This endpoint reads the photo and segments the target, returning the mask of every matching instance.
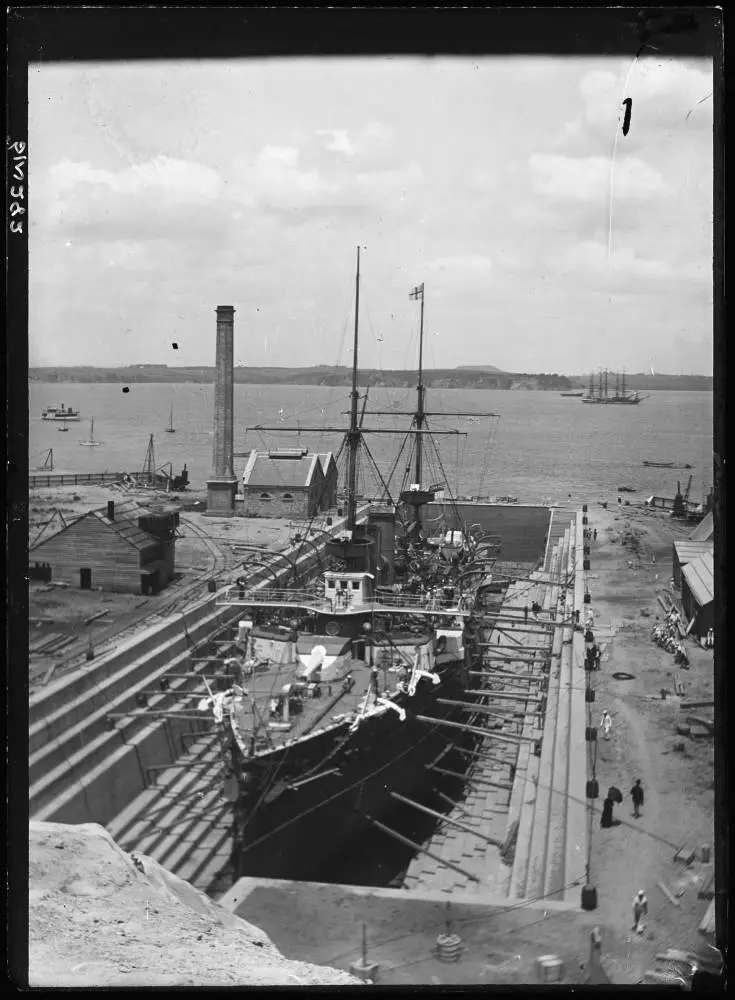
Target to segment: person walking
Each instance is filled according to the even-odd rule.
[[[524,622],[527,623],[528,621],[528,616],[529,610],[527,605],[525,606],[524,607]]]
[[[640,889],[634,898],[633,903],[633,917],[634,919],[633,928],[638,934],[642,934],[644,927],[642,918],[648,914],[648,902],[644,890]]]
[[[594,529],[593,532],[593,540],[596,541],[597,537],[597,529]]]
[[[604,800],[600,823],[602,828],[610,828],[613,824],[613,800],[608,796]]]
[[[640,818],[640,808],[643,804],[644,800],[644,793],[642,788],[640,779],[636,779],[630,793],[633,801],[633,818]]]
[[[601,727],[604,732],[604,738],[609,741],[612,724],[611,717],[609,711],[605,710],[602,715],[601,722]]]

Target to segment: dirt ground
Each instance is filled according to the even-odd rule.
[[[673,693],[675,672],[687,686],[684,701],[713,698],[713,654],[690,639],[685,643],[691,667],[684,671],[674,664],[673,655],[650,640],[651,628],[665,614],[655,597],[670,587],[673,540],[687,532],[668,517],[632,507],[605,510],[595,505],[589,511],[590,527],[597,529],[597,540],[591,543],[591,592],[597,642],[604,648],[601,670],[592,675],[596,696],[592,721],[597,726],[603,709],[610,711],[613,723],[609,741],[598,730],[597,771],[601,793],[598,808],[608,787],[614,784],[622,790],[625,801],[614,809],[620,825],[601,830],[597,811],[592,829],[591,881],[598,893],[597,919],[623,937],[623,949],[603,948],[604,963],[616,982],[635,982],[643,971],[653,967],[654,955],[667,947],[693,949],[703,946],[697,929],[709,902],[697,898],[697,888],[711,869],[698,859],[689,867],[673,860],[674,851],[683,844],[698,849],[713,842],[714,800],[714,749],[711,737],[703,740],[677,735],[675,727],[690,713],[680,707],[681,698],[661,698],[662,687]],[[645,935],[631,934],[633,896],[642,887],[650,902]],[[646,795],[640,819],[634,819],[630,791],[635,779],[640,778]],[[672,891],[679,905],[674,907],[658,886],[660,881]],[[635,679],[620,682],[611,676],[618,671],[632,673]],[[712,710],[703,709],[694,713],[711,717]]]
[[[78,988],[178,986],[345,985],[357,983],[348,973],[285,959],[262,931],[233,915],[146,856],[124,853],[102,827],[95,824],[73,825],[31,822],[29,836],[29,986]]]

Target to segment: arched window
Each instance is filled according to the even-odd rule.
[[[270,501],[272,498],[270,494],[266,492],[262,492],[260,495],[260,500],[263,501]]]
[[[283,502],[293,502],[294,498],[292,494],[288,493],[284,493],[282,497]]]

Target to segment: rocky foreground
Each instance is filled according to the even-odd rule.
[[[287,960],[262,931],[231,913],[145,855],[123,852],[103,827],[96,824],[72,825],[31,821],[29,839],[29,984],[33,987],[340,985],[360,984],[351,975],[332,968]]]

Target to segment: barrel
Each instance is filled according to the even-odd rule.
[[[581,905],[582,909],[589,911],[596,909],[597,905],[597,891],[595,886],[591,885],[585,885],[582,890],[581,897]]]
[[[437,938],[437,948],[436,953],[439,960],[447,963],[459,961],[461,953],[461,938],[455,934],[440,934]]]
[[[540,983],[555,983],[560,982],[563,977],[563,963],[561,959],[554,955],[545,955],[537,958],[537,969]]]

